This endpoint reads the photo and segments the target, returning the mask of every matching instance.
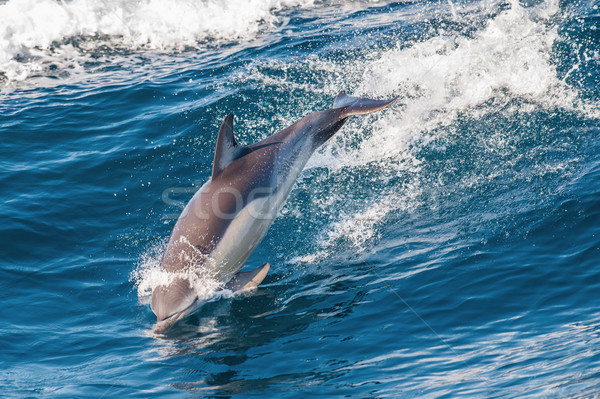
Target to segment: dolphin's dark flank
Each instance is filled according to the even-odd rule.
[[[169,284],[156,287],[153,292],[151,308],[157,317],[155,333],[162,333],[197,307],[199,300],[193,285],[193,276],[203,275],[225,284],[225,288],[235,291],[256,287],[263,281],[270,267],[268,263],[250,272],[239,272],[248,258],[263,238],[287,199],[297,177],[315,150],[335,134],[350,116],[373,113],[390,105],[396,98],[386,101],[352,97],[342,91],[336,98],[331,109],[313,113],[275,134],[257,143],[244,147],[239,146],[233,135],[233,114],[228,115],[222,123],[217,139],[211,178],[200,188],[189,202],[178,219],[172,232],[161,261],[161,267],[175,276]]]

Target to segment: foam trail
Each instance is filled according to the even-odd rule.
[[[586,118],[599,119],[598,104],[587,104],[581,99],[577,90],[560,78],[551,59],[554,44],[559,35],[553,19],[560,11],[557,1],[552,0],[527,9],[515,1],[506,9],[487,21],[479,30],[467,36],[442,34],[407,47],[399,40],[398,48],[382,52],[375,60],[363,62],[363,74],[359,79],[356,95],[382,97],[400,94],[403,107],[394,107],[372,119],[351,122],[349,129],[362,136],[358,144],[347,145],[340,136],[320,153],[316,153],[307,167],[325,167],[335,173],[348,173],[348,169],[368,170],[378,177],[370,178],[374,183],[399,176],[408,181],[392,189],[377,192],[360,206],[344,204],[329,204],[325,212],[339,211],[336,221],[330,224],[321,232],[316,253],[296,258],[292,261],[315,262],[326,258],[339,251],[339,243],[350,241],[354,250],[360,252],[366,248],[365,243],[376,236],[378,227],[388,215],[408,210],[418,205],[420,194],[430,189],[439,177],[423,175],[419,151],[440,136],[451,132],[460,115],[467,115],[474,119],[480,119],[501,109],[506,115],[542,109],[572,112]],[[462,184],[475,184],[478,177]],[[368,182],[364,189],[371,189]]]

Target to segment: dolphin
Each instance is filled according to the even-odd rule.
[[[270,267],[269,262],[250,272],[240,272],[241,268],[265,235],[287,199],[298,176],[313,153],[317,149],[338,131],[350,116],[369,114],[385,108],[397,99],[379,100],[353,97],[342,91],[336,96],[332,108],[310,114],[268,138],[246,147],[240,146],[235,139],[233,131],[233,114],[228,115],[224,120],[218,133],[211,177],[195,194],[183,210],[174,227],[161,260],[161,266],[173,279],[167,284],[158,286],[153,290],[151,308],[158,319],[153,331],[157,334],[163,333],[179,320],[199,307],[201,302],[193,285],[202,277],[207,277],[233,292],[257,287],[267,275]]]

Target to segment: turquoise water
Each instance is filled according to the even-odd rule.
[[[14,0],[0,2],[0,152],[1,238],[0,383],[5,397],[302,397],[592,397],[600,394],[600,68],[599,4],[589,1],[340,2],[336,1],[117,2]],[[401,97],[393,107],[374,115],[353,118],[306,166],[276,222],[247,263],[248,269],[270,261],[272,270],[257,293],[230,298],[217,296],[161,338],[151,334],[155,317],[149,307],[150,291],[164,279],[158,266],[163,247],[184,204],[210,175],[217,130],[226,114],[236,113],[236,136],[243,145],[263,139],[311,112],[328,108],[340,90],[376,98]]]

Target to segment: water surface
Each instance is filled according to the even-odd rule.
[[[1,266],[0,384],[6,397],[307,397],[591,397],[600,394],[600,80],[599,5],[591,1],[470,1],[356,2],[296,0],[272,1],[89,1],[11,0],[0,2],[0,124]],[[237,141],[247,145],[271,135],[309,113],[329,107],[338,91],[378,98],[400,97],[396,105],[378,114],[353,119],[308,162],[278,220],[246,264],[249,269],[269,261],[273,269],[256,294],[214,299],[162,337],[153,338],[149,293],[164,277],[157,268],[163,247],[182,207],[210,174],[217,130],[225,115],[235,112]]]

